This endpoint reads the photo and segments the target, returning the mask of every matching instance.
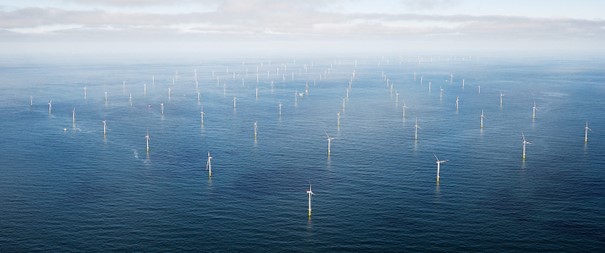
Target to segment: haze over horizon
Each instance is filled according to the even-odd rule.
[[[515,1],[489,2],[474,0],[397,0],[373,1],[368,0],[304,1],[252,0],[248,1],[230,0],[195,1],[191,0],[160,1],[128,0],[26,0],[17,2],[0,1],[0,55],[69,54],[120,54],[125,53],[210,54],[296,53],[405,52],[439,52],[484,51],[502,52],[521,51],[525,52],[602,53],[605,42],[605,21],[603,11],[605,2],[588,0],[582,1]]]

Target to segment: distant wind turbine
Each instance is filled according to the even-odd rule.
[[[480,122],[480,128],[484,128],[484,122],[485,116],[483,110],[481,111]]]
[[[330,137],[326,131],[325,133],[327,137],[328,144],[327,149],[327,153],[329,157],[331,153],[331,141],[335,138]]]
[[[526,160],[526,146],[527,144],[531,144],[531,142],[527,141],[523,133],[522,134],[523,141],[522,144],[523,142],[522,156],[522,160]]]
[[[53,99],[49,100],[48,105],[48,114],[51,114],[52,112],[52,100]]]
[[[588,121],[586,121],[585,129],[584,138],[584,142],[587,143],[588,141],[588,131],[593,131],[589,128],[588,123]]]
[[[532,108],[532,119],[535,119],[536,117],[536,113],[537,109],[535,101],[534,104]]]
[[[445,163],[449,160],[439,160],[439,159],[434,153],[435,159],[436,157],[437,170],[437,174],[436,179],[438,183],[440,180],[440,165],[443,163]]]
[[[254,137],[255,141],[257,137],[257,129],[258,129],[257,125],[257,121],[255,121],[254,124]]]
[[[204,125],[204,119],[205,113],[203,107],[202,108],[200,114],[201,124],[202,128]]]
[[[311,196],[314,195],[313,190],[312,192],[311,184],[309,184],[309,190],[306,191],[306,192],[308,196],[308,215],[310,218],[312,213],[311,202]]]
[[[106,133],[107,125],[106,120],[104,120],[102,121],[103,125],[103,134],[105,137]]]
[[[206,170],[208,170],[208,176],[211,177],[212,175],[212,170],[211,163],[212,155],[211,157],[210,152],[208,152],[208,154],[206,166]]]
[[[420,128],[418,124],[418,118],[416,118],[415,127],[415,139],[417,142],[418,138],[418,129]]]
[[[150,148],[149,145],[150,138],[148,129],[147,128],[147,133],[145,137],[146,141],[146,152],[148,153]]]

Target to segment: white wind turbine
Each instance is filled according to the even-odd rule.
[[[593,131],[589,128],[588,123],[588,121],[586,121],[585,129],[584,138],[584,142],[587,143],[588,141],[588,131]]]
[[[208,156],[206,166],[206,170],[208,170],[208,176],[211,177],[212,175],[212,171],[211,162],[212,156],[211,158],[210,152],[208,152]]]
[[[204,118],[205,114],[203,106],[200,113],[201,124],[202,128],[204,125]]]
[[[439,159],[434,153],[435,159],[436,157],[437,170],[437,174],[436,179],[438,183],[440,180],[440,165],[443,163],[445,163],[449,160],[439,160]]]
[[[522,160],[526,160],[526,146],[527,144],[531,144],[531,142],[527,141],[523,133],[522,134],[523,141],[522,144],[523,142],[522,156]]]
[[[149,144],[150,138],[148,128],[147,131],[145,138],[146,140],[146,152],[148,153],[150,148]]]
[[[311,217],[312,212],[311,203],[311,199],[312,197],[310,196],[314,195],[313,190],[312,192],[311,184],[309,184],[309,190],[306,191],[306,192],[308,196],[308,216]]]
[[[503,99],[504,93],[503,95],[502,91],[500,91],[500,107],[504,106],[503,105]]]
[[[256,141],[257,137],[257,131],[258,127],[257,126],[257,121],[255,121],[254,124],[254,138]]]
[[[326,131],[325,133],[327,137],[328,144],[327,149],[327,153],[329,157],[331,153],[331,141],[335,138],[330,137]]]
[[[49,100],[48,105],[48,113],[51,114],[52,112],[52,100],[53,99]]]
[[[103,125],[103,134],[105,137],[106,133],[107,125],[106,120],[104,120],[102,121]]]
[[[418,129],[420,129],[419,125],[418,124],[418,120],[416,117],[415,128],[415,138],[414,138],[417,142],[418,138]]]
[[[480,122],[480,128],[484,128],[484,119],[486,118],[484,114],[483,110],[481,111]]]
[[[402,117],[405,121],[406,115],[406,109],[408,108],[410,108],[406,105],[405,100],[403,100],[402,113]]]
[[[532,119],[535,119],[536,115],[537,107],[536,108],[536,103],[534,102],[532,109]]]
[[[458,111],[459,107],[459,96],[457,96],[456,99],[455,103],[456,107],[456,111]]]

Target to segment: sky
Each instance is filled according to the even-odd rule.
[[[386,53],[440,52],[454,54],[467,51],[520,52],[546,51],[551,52],[604,52],[605,45],[605,0],[519,0],[497,1],[461,0],[204,0],[19,0],[0,0],[0,54],[118,54],[129,53],[208,54],[285,53],[320,54],[332,52],[351,53],[375,52]]]

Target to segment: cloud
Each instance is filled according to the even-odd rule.
[[[193,8],[177,13],[164,13],[150,12],[137,8],[123,10],[119,8],[91,8],[69,9],[57,7],[27,7],[12,9],[0,9],[0,39],[7,41],[91,41],[95,42],[138,41],[228,41],[237,42],[270,40],[299,41],[303,40],[328,41],[373,41],[394,43],[416,41],[420,43],[449,43],[444,38],[466,45],[491,43],[495,46],[507,46],[511,40],[531,42],[536,46],[545,41],[559,41],[573,48],[573,40],[605,43],[605,21],[599,20],[561,18],[536,18],[516,16],[436,15],[429,14],[345,12],[330,7],[354,2],[345,0],[335,2],[315,0],[308,1],[300,0],[285,1],[275,0],[213,0],[204,2],[203,10]],[[162,5],[164,1],[123,0],[72,0],[81,4],[128,5]],[[409,8],[423,9],[446,8],[458,2],[445,0],[425,1],[401,1]],[[194,1],[178,0],[178,3],[199,3]]]
[[[401,4],[407,8],[405,9],[414,10],[430,10],[448,8],[461,4],[459,0],[400,0]]]

